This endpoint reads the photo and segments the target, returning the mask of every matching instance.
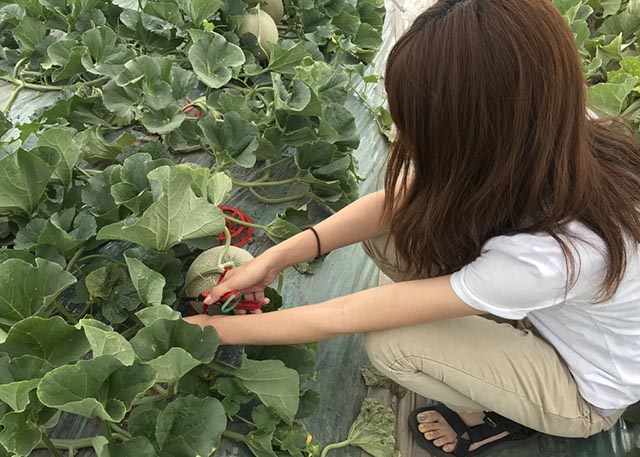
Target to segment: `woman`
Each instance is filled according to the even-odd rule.
[[[223,317],[195,316],[190,322],[215,326],[224,344],[283,344],[316,341],[356,332],[366,332],[365,343],[372,362],[389,377],[421,395],[444,404],[414,412],[409,419],[421,445],[439,455],[475,455],[493,446],[528,438],[536,431],[567,437],[586,437],[611,427],[628,405],[640,400],[640,148],[630,133],[614,121],[587,118],[583,74],[571,31],[549,0],[441,0],[422,14],[396,44],[388,60],[385,80],[391,114],[399,133],[391,151],[383,191],[367,195],[314,227],[284,242],[227,275],[225,281],[211,291],[210,303],[233,288],[263,299],[262,291],[284,268],[333,249],[366,240],[365,249],[396,282],[316,304],[271,313]],[[480,315],[510,320],[528,318],[535,329],[522,329]]]

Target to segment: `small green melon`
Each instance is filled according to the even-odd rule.
[[[218,261],[220,254],[224,249],[224,245],[210,249],[200,254],[192,263],[187,272],[185,282],[185,295],[188,297],[198,297],[199,294],[210,291],[219,282],[220,274],[213,271],[218,270]],[[222,263],[233,262],[234,267],[239,266],[253,259],[253,256],[247,250],[231,246],[222,258]],[[191,306],[198,312],[202,312],[202,302],[196,301],[190,301]]]
[[[260,46],[266,53],[269,48],[268,44],[277,42],[279,37],[276,23],[270,15],[262,10],[254,11],[245,15],[241,24],[238,30],[238,35],[242,36],[249,33],[256,37]],[[257,57],[263,61],[267,56],[260,53]]]

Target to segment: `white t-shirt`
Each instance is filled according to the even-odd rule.
[[[486,242],[478,258],[451,276],[451,284],[456,294],[471,307],[508,319],[521,319],[527,316],[538,330],[555,348],[567,365],[575,380],[582,397],[604,414],[621,409],[640,400],[640,245],[628,242],[628,265],[620,286],[612,299],[601,303],[593,303],[606,271],[607,259],[603,241],[581,223],[571,223],[568,229],[587,242],[576,241],[572,249],[578,263],[579,272],[575,285],[565,294],[567,275],[565,258],[559,244],[548,234],[521,234],[495,237]]]

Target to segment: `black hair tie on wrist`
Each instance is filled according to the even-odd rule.
[[[322,254],[321,243],[320,238],[316,230],[312,227],[308,227],[308,230],[312,231],[315,236],[317,244],[317,254],[314,260],[316,260],[320,259]]]

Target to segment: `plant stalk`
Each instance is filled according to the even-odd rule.
[[[25,88],[37,91],[62,91],[70,86],[56,86],[46,85],[27,83],[19,79],[4,75],[0,75],[0,79],[11,83],[17,85],[22,86]]]
[[[20,84],[14,89],[9,98],[2,109],[2,113],[8,113],[12,105],[21,91],[24,87],[24,85]]]
[[[104,432],[106,436],[106,437],[110,442],[113,440],[111,426],[110,428],[110,423],[106,420],[103,419],[102,421]]]
[[[246,436],[239,433],[230,431],[229,430],[225,430],[222,432],[222,436],[237,441],[245,443],[249,440]]]
[[[308,193],[306,192],[292,196],[277,198],[266,197],[256,192],[253,188],[249,187],[249,190],[256,199],[263,203],[270,204],[276,204],[290,202],[294,201],[299,200],[308,196]]]
[[[265,225],[255,224],[236,219],[230,216],[226,215],[224,215],[224,216],[226,220],[231,222],[242,226],[249,227],[259,230],[265,231],[267,227]]]
[[[78,260],[84,251],[84,247],[80,247],[74,254],[66,265],[64,270],[68,272],[71,270]]]
[[[21,67],[23,63],[29,60],[29,57],[23,57],[18,61],[14,67],[13,74],[13,78],[17,78],[18,76],[20,65]]]
[[[330,450],[339,448],[344,447],[350,444],[350,440],[346,440],[344,441],[330,444],[325,447],[322,451],[320,455],[320,457],[326,457],[326,455]]]
[[[221,251],[218,257],[217,261],[217,265],[221,265],[223,263],[223,259],[224,257],[227,253],[231,245],[231,235],[225,223],[225,225],[223,228],[225,238],[225,242],[224,247]]]
[[[99,254],[93,254],[81,258],[76,261],[79,262],[83,262],[87,260],[94,259],[101,259],[109,261],[117,264],[121,266],[126,267],[126,263],[117,260],[105,255]]]
[[[284,273],[282,270],[278,275],[278,281],[276,290],[278,294],[278,295],[282,296],[282,291],[284,283]]]
[[[51,453],[53,456],[58,457],[62,457],[62,455],[57,448],[56,444],[44,433],[42,433],[42,437],[41,439],[45,446]]]
[[[270,186],[275,186],[289,184],[297,182],[298,178],[294,177],[292,178],[276,181],[269,181],[265,182],[259,181],[252,181],[252,182],[237,180],[239,179],[232,178],[232,183],[237,186],[249,188],[255,187]]]
[[[275,162],[273,162],[267,165],[258,171],[258,173],[265,172],[273,168],[283,164],[289,161],[293,160],[293,156],[289,156],[281,159]]]
[[[55,307],[58,312],[66,318],[68,322],[74,325],[78,323],[78,321],[76,317],[68,310],[66,308],[63,304],[56,300],[55,303]]]

